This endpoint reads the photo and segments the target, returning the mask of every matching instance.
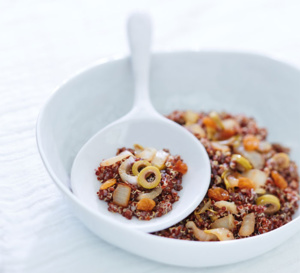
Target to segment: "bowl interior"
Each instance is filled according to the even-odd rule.
[[[164,115],[176,109],[191,109],[199,111],[213,110],[244,114],[255,117],[259,124],[268,128],[270,141],[283,143],[292,149],[291,157],[300,165],[300,128],[299,124],[300,112],[299,104],[300,72],[295,68],[262,56],[240,53],[204,52],[184,52],[180,53],[154,54],[152,61],[150,87],[152,101],[156,109]],[[126,58],[97,65],[78,75],[63,85],[52,97],[45,107],[41,116],[39,124],[39,144],[42,149],[52,171],[67,188],[70,184],[70,172],[73,161],[80,148],[98,131],[106,125],[127,113],[131,109],[133,98],[133,86],[129,60]]]

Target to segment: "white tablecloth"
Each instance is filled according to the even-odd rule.
[[[219,272],[221,268],[185,269],[163,265],[135,256],[106,243],[89,232],[74,216],[66,205],[60,193],[44,169],[36,147],[35,134],[35,125],[38,113],[54,88],[78,70],[103,57],[128,53],[125,29],[125,21],[130,11],[141,8],[151,11],[154,21],[155,31],[153,47],[155,51],[170,49],[196,49],[245,50],[267,54],[286,61],[300,67],[300,37],[299,33],[300,17],[300,2],[296,0],[255,0],[249,1],[233,0],[171,1],[155,0],[147,1],[129,0],[123,1],[112,0],[92,1],[80,0],[8,1],[2,0],[0,4],[0,197],[0,272],[39,272],[125,272],[154,273],[167,272]],[[262,256],[245,262],[222,267],[223,272],[299,272],[300,264],[300,232],[281,246]]]

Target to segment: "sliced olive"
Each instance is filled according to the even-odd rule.
[[[242,168],[239,168],[241,171],[246,170],[246,171],[252,169],[252,166],[250,162],[244,157],[238,154],[233,154],[231,158],[234,161]]]
[[[145,168],[138,174],[138,184],[144,188],[149,189],[155,188],[160,182],[161,180],[161,174],[158,168],[153,166],[149,166]]]
[[[151,166],[151,163],[149,161],[145,160],[139,160],[141,161],[136,161],[133,165],[132,167],[132,171],[133,175],[137,176],[143,168],[148,167],[146,166]]]
[[[265,194],[258,198],[257,197],[256,203],[257,205],[261,205],[266,207],[265,213],[270,214],[272,214],[278,211],[279,211],[280,207],[281,207],[279,199],[275,196],[270,194]]]

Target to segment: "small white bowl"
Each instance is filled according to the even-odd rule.
[[[251,238],[222,242],[200,242],[177,240],[159,237],[129,228],[105,215],[101,215],[84,204],[70,191],[70,171],[75,156],[84,143],[103,127],[128,112],[133,100],[133,87],[129,58],[104,61],[78,74],[58,88],[41,112],[37,124],[37,142],[42,159],[50,175],[62,192],[78,217],[93,232],[108,242],[137,255],[167,264],[191,267],[207,267],[234,263],[257,256],[277,246],[298,231],[300,224],[299,210],[291,222],[271,232]],[[221,52],[179,52],[173,53],[154,54],[152,61],[150,90],[153,103],[159,112],[166,114],[177,109],[209,110],[226,111],[233,113],[242,113],[255,117],[260,125],[268,128],[269,140],[282,143],[292,148],[291,158],[300,164],[300,127],[299,123],[300,113],[300,71],[288,65],[263,56],[245,53]]]

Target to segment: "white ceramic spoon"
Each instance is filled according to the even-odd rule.
[[[187,216],[200,204],[206,193],[209,185],[211,172],[209,158],[203,146],[194,136],[181,126],[157,113],[150,101],[148,89],[151,33],[151,23],[148,16],[141,14],[133,14],[128,21],[128,35],[131,51],[131,57],[132,67],[135,84],[135,97],[133,109],[128,114],[101,130],[82,147],[74,161],[71,173],[71,184],[74,194],[98,213],[104,216],[113,218],[133,228],[148,232],[154,232],[168,227],[178,222]],[[169,149],[172,155],[179,154],[188,166],[188,171],[183,177],[183,189],[179,192],[180,200],[173,204],[173,210],[164,216],[147,221],[141,221],[134,217],[130,221],[118,214],[109,212],[107,203],[99,200],[97,195],[100,185],[95,176],[95,172],[101,161],[114,156],[117,149],[124,146],[132,148],[135,143],[141,144],[145,147],[164,148]]]

